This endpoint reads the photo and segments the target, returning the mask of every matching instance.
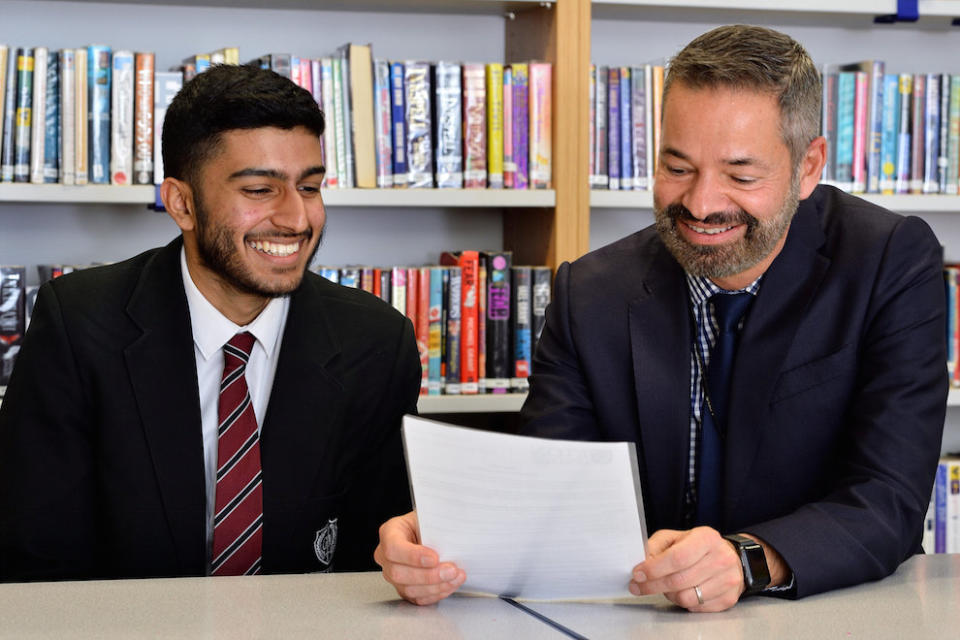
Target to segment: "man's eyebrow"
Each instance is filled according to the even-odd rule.
[[[767,163],[757,158],[750,156],[739,156],[730,158],[723,161],[725,165],[734,166],[749,166],[766,167]],[[665,147],[662,152],[663,155],[668,155],[684,161],[690,161],[689,157],[678,149],[670,147]]]
[[[230,180],[246,177],[263,177],[284,180],[287,178],[287,174],[279,170],[252,167],[239,170],[233,173],[229,177]],[[300,174],[299,179],[302,180],[308,177],[319,174],[321,175],[325,174],[325,167],[322,165],[316,165],[306,169]]]

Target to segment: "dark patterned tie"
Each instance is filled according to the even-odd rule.
[[[251,575],[259,572],[261,563],[263,509],[262,503],[261,464],[257,424],[245,376],[245,370],[255,338],[252,334],[245,332],[234,336],[224,347],[224,369],[220,389],[218,416],[218,455],[212,562],[212,575]]]
[[[696,524],[709,526],[718,529],[722,526],[722,510],[724,467],[724,448],[730,380],[739,334],[738,330],[740,321],[753,298],[749,293],[742,292],[734,294],[714,294],[710,299],[714,307],[719,332],[709,362],[704,393],[706,406],[701,410],[702,423],[697,479],[697,503]]]

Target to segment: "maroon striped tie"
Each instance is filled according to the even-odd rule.
[[[224,347],[224,369],[220,389],[218,417],[218,456],[212,563],[212,575],[252,575],[261,571],[262,521],[263,517],[260,450],[257,424],[245,376],[245,369],[255,338],[248,332],[235,335]]]

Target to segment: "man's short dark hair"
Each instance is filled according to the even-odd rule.
[[[275,72],[248,65],[214,65],[184,85],[167,109],[162,130],[162,152],[165,177],[172,177],[196,185],[196,179],[202,164],[217,150],[225,131],[274,127],[287,130],[302,126],[320,137],[324,130],[324,117],[311,93]]]

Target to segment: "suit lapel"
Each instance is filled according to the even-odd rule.
[[[299,496],[309,494],[318,484],[318,477],[321,473],[332,474],[333,470],[323,461],[330,460],[331,452],[337,451],[336,440],[343,436],[344,413],[343,386],[335,370],[341,348],[324,305],[323,283],[308,277],[292,298],[281,346],[277,369],[261,434],[261,452],[264,475],[264,495],[265,517],[269,518],[271,505],[296,503]]]
[[[768,425],[768,412],[775,383],[807,308],[817,291],[831,260],[818,252],[824,241],[814,197],[802,201],[790,229],[784,248],[767,271],[744,328],[735,362],[732,382],[726,448],[725,497],[726,513],[733,513],[740,497]]]
[[[641,294],[629,303],[629,326],[639,422],[638,436],[645,469],[644,486],[649,520],[659,527],[680,527],[683,521],[683,500],[688,468],[690,401],[690,319],[688,297],[683,271],[663,246],[659,246],[644,274]]]
[[[201,418],[192,332],[179,262],[181,242],[179,238],[155,254],[144,268],[127,308],[128,315],[142,330],[141,336],[125,348],[124,355],[143,425],[169,526],[183,574],[203,571],[205,560],[205,488]]]

